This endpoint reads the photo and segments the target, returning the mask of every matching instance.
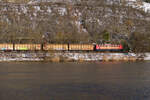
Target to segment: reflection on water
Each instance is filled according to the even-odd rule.
[[[24,62],[12,63],[8,63],[0,63],[0,100],[150,100],[150,65],[149,67],[150,62],[136,62],[132,63],[114,62],[108,62],[86,63],[38,63],[29,62],[23,63]]]

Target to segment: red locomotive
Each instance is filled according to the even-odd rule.
[[[123,50],[123,46],[120,44],[98,44],[96,45],[95,46],[95,51],[122,51]]]

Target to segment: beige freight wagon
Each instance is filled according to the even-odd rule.
[[[64,51],[68,50],[68,44],[44,44],[43,46],[43,50],[48,50],[46,51],[55,50],[57,51],[62,50],[66,50]]]
[[[85,51],[83,50],[88,51],[93,51],[94,49],[94,45],[90,44],[70,44],[69,46],[69,50],[78,50]]]
[[[0,44],[0,50],[5,51],[9,50],[13,50],[13,44]]]
[[[28,50],[41,50],[41,44],[15,44],[14,49],[17,50],[25,51]]]

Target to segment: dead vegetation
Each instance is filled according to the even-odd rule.
[[[47,3],[27,4],[21,5],[23,4],[15,4],[9,3],[7,4],[1,3],[0,10],[1,15],[0,16],[0,42],[3,43],[46,43],[44,42],[51,43],[103,43],[105,42],[122,43],[122,42],[126,44],[133,50],[141,51],[142,50],[150,51],[150,44],[149,40],[150,34],[150,19],[149,15],[141,10],[134,9],[129,6],[125,6],[127,2],[112,2],[112,4],[108,4],[106,1],[108,0],[90,0],[86,1],[82,0],[81,1],[77,1],[72,4],[68,3],[67,4],[63,3],[59,3],[53,4]],[[141,34],[144,34],[141,39]],[[140,46],[140,49],[136,48]],[[139,41],[143,41],[139,43]],[[145,50],[145,46],[147,47]]]

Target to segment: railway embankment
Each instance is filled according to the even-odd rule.
[[[87,61],[91,62],[89,61],[131,61],[146,60],[150,60],[150,53],[141,54],[127,53],[97,53],[93,52],[89,53],[77,52],[1,52],[0,55],[0,60],[1,62],[6,61],[40,61],[57,62],[72,62],[77,61],[82,62]]]

